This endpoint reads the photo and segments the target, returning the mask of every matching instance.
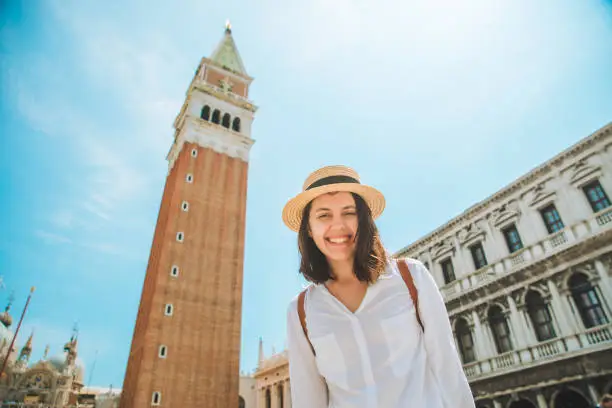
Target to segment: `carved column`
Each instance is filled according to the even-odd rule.
[[[477,359],[481,360],[489,358],[493,356],[491,348],[487,337],[481,324],[479,316],[476,310],[472,310],[472,316],[474,324],[474,342],[476,347]]]
[[[291,408],[292,404],[291,403],[291,394],[290,383],[287,379],[284,383],[284,407],[282,408]]]
[[[267,388],[266,387],[259,389],[258,408],[267,408],[266,403],[266,392]]]
[[[537,397],[538,408],[548,408],[548,405],[544,396],[540,391],[539,393],[538,391],[536,399]]]
[[[595,260],[594,263],[595,268],[600,279],[599,287],[603,295],[602,302],[603,304],[608,306],[608,313],[612,312],[612,280],[609,275],[606,267],[603,262],[599,260]]]
[[[523,324],[524,324],[527,343],[529,345],[536,345],[538,342],[534,327],[528,312],[526,305],[523,305],[519,311],[519,314],[521,314],[523,319],[522,320]]]
[[[596,388],[590,383],[588,383],[588,388],[589,394],[591,398],[593,403],[595,404],[599,403],[600,397],[599,393],[598,393]]]
[[[524,325],[521,324],[521,320],[517,308],[516,304],[512,296],[507,296],[509,307],[510,312],[509,319],[515,335],[516,343],[516,349],[524,349],[527,345],[527,335],[525,334]]]
[[[271,390],[271,408],[281,408],[279,403],[278,384],[279,383],[276,383],[270,386]]]
[[[551,301],[550,303],[556,317],[562,337],[568,336],[578,332],[578,329],[573,322],[572,312],[568,304],[562,299],[556,286],[552,280],[548,280],[547,282],[551,295]]]
[[[494,408],[503,408],[503,405],[497,400],[493,400],[493,404]]]

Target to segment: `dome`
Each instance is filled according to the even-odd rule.
[[[59,372],[63,371],[65,367],[65,357],[63,354],[59,354],[49,358],[49,360],[48,361],[54,369],[55,369]]]
[[[0,322],[7,328],[12,325],[12,318],[10,314],[9,315],[8,310],[6,310],[6,311],[0,314]]]

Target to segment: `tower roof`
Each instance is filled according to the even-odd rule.
[[[248,76],[232,35],[231,26],[228,20],[226,27],[224,36],[212,54],[210,58],[215,64],[223,68],[241,75]]]
[[[32,350],[32,346],[33,336],[34,332],[32,331],[25,345],[23,346],[22,351],[23,353],[24,351],[31,352]]]

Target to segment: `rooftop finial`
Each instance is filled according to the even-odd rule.
[[[227,33],[231,33],[231,24],[229,19],[226,20],[225,28],[226,26],[226,31]]]

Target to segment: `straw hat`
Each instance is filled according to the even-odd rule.
[[[359,176],[355,170],[345,166],[336,165],[334,166],[327,166],[319,169],[310,174],[306,180],[303,186],[302,192],[288,201],[283,210],[282,217],[285,224],[293,231],[298,232],[301,224],[303,211],[307,204],[318,196],[332,192],[350,192],[355,193],[362,197],[371,210],[372,216],[375,219],[380,216],[385,207],[385,199],[382,193],[373,187],[361,184]]]

